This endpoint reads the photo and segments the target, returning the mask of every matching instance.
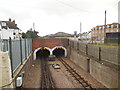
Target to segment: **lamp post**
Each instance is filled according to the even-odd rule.
[[[105,9],[105,19],[104,30],[104,43],[105,43],[106,31],[106,13],[107,11]]]
[[[82,41],[82,32],[81,34],[82,30],[82,23],[80,21],[80,33],[79,38],[80,36],[80,41]]]

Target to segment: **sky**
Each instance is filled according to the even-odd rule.
[[[77,31],[77,33],[80,33],[80,21],[81,23],[81,28],[82,32],[86,32],[91,30],[94,27],[98,25],[103,25],[104,23],[105,14],[105,10],[107,10],[107,24],[110,24],[114,22],[118,22],[118,3],[120,0],[0,0],[0,21],[8,21],[8,20],[10,17],[13,21],[15,18],[16,23],[18,26],[22,31],[22,32],[26,32],[28,30],[33,27],[33,23],[35,23],[35,30],[38,31],[40,36],[48,35],[49,34],[53,34],[59,32],[64,32],[72,34],[75,32],[73,31]]]

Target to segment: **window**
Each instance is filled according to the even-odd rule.
[[[113,32],[113,28],[112,30],[109,31]]]
[[[15,35],[15,33],[12,34]]]
[[[118,24],[118,25],[120,29],[120,24]]]
[[[114,28],[117,28],[117,25],[114,25]]]
[[[101,27],[99,27],[99,30],[103,28]]]
[[[105,29],[105,26],[103,26],[103,29]]]
[[[6,23],[4,22],[1,23],[2,26],[6,26]]]
[[[117,23],[117,28],[120,28],[120,25],[118,24]]]
[[[113,26],[115,25],[111,25],[111,28],[115,27]]]
[[[97,30],[99,30],[99,27],[97,27]]]
[[[109,28],[111,28],[111,25],[109,25]]]

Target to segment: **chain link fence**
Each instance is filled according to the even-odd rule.
[[[77,42],[71,40],[70,42],[70,46],[72,46],[72,48],[76,49],[74,50],[78,50],[84,53],[89,56],[96,58],[96,59],[105,61],[116,65],[120,65],[120,60],[119,62],[120,56],[120,52],[119,48],[104,47],[100,47],[93,45],[86,44],[84,43],[80,43],[79,41],[75,41]],[[77,46],[77,49],[76,48]]]
[[[0,50],[1,52],[5,52],[8,51],[9,52],[9,56],[11,61],[11,66],[12,72],[13,74],[16,70],[23,62],[30,53],[31,53],[32,49],[32,39],[25,39],[13,40],[9,39],[9,40],[2,39],[1,41],[0,39]]]

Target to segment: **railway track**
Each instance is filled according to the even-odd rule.
[[[47,61],[49,60],[45,59],[42,59],[41,62],[41,90],[52,89],[50,90],[55,90],[55,85],[53,80],[52,77],[49,67]]]
[[[67,71],[73,76],[76,81],[78,81],[80,85],[83,85],[81,86],[85,89],[88,89],[93,90],[93,89],[90,84],[87,84],[89,83],[85,80],[84,79],[84,78],[79,75],[72,67],[68,64],[60,57],[58,57],[58,60],[60,60],[62,64],[66,67]]]

